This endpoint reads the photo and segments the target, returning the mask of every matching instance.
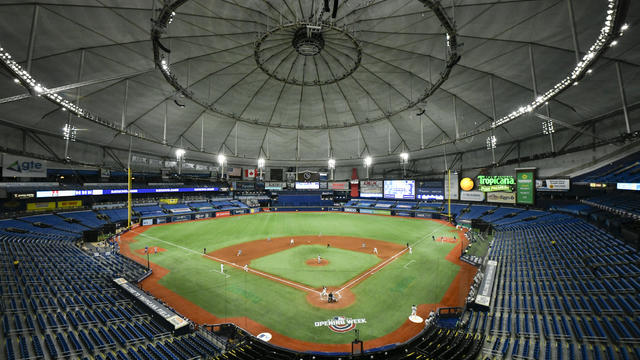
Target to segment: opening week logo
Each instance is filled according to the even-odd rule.
[[[356,328],[356,324],[362,324],[366,323],[366,319],[362,318],[357,319],[349,318],[342,316],[334,316],[333,318],[328,320],[315,322],[315,327],[327,326],[331,330],[338,333],[344,333],[352,330]]]

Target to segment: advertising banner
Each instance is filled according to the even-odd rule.
[[[481,191],[473,190],[471,191],[461,191],[460,196],[460,200],[464,201],[468,201],[481,202],[485,200],[485,193]]]
[[[488,202],[500,203],[515,204],[516,202],[516,194],[511,192],[490,192],[486,194],[487,203]]]
[[[367,214],[373,214],[374,212],[374,210],[370,209],[360,209],[360,213]]]
[[[384,215],[391,215],[391,211],[389,210],[373,210],[373,214]]]
[[[355,208],[344,208],[344,212],[350,212],[354,213],[357,212],[357,209]]]
[[[331,182],[329,185],[329,189],[334,190],[343,190],[348,191],[350,187],[349,182],[345,181],[343,182]]]
[[[148,226],[153,224],[153,219],[149,218],[151,219],[142,219],[142,226]]]
[[[173,216],[172,218],[172,222],[178,222],[191,220],[191,216],[189,215],[181,215],[177,216]]]
[[[72,208],[81,207],[82,205],[82,201],[80,200],[76,200],[72,201],[61,201],[57,202],[57,207],[60,208]]]
[[[266,182],[265,185],[265,190],[281,190],[287,186],[286,182]]]
[[[516,183],[514,176],[487,176],[481,175],[477,177],[477,190],[484,192],[493,192],[497,191],[504,192],[509,192],[513,191]]]
[[[216,212],[216,217],[226,217],[231,215],[232,214],[228,211],[219,211],[221,212]]]
[[[407,212],[395,212],[395,215],[398,216],[411,217],[411,213]]]
[[[627,190],[640,191],[640,183],[617,183],[615,187],[619,190]]]
[[[516,187],[517,199],[517,203],[522,204],[528,204],[533,205],[535,201],[535,169],[516,169],[517,184]]]
[[[295,188],[298,189],[312,190],[316,190],[320,188],[319,183],[320,182],[296,182],[295,184]]]
[[[539,179],[535,181],[536,185],[536,191],[566,191],[570,190],[570,179]]]
[[[449,180],[449,175],[445,172],[444,179],[444,199],[448,199],[457,200],[459,199],[459,177],[458,173],[451,172]],[[452,188],[448,187],[450,182],[451,187]]]
[[[27,203],[27,211],[37,211],[50,210],[54,210],[56,207],[56,202],[41,202],[37,203]]]
[[[2,177],[23,177],[38,178],[47,176],[47,161],[21,156],[17,156],[4,153],[2,163]]]
[[[167,199],[159,199],[159,202],[162,203],[170,205],[173,205],[178,204],[178,199],[176,198],[169,198]]]

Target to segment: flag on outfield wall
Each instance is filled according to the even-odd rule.
[[[256,169],[245,169],[244,172],[245,178],[251,179],[256,177]]]

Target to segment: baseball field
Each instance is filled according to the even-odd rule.
[[[141,283],[142,287],[198,323],[233,322],[254,334],[267,332],[273,335],[272,343],[299,350],[351,351],[348,345],[354,338],[354,327],[358,329],[367,349],[406,340],[419,332],[424,325],[408,321],[412,304],[419,305],[417,314],[425,318],[431,310],[441,306],[458,306],[462,304],[474,272],[473,268],[457,260],[460,252],[462,233],[443,221],[397,217],[324,212],[311,213],[296,212],[292,213],[264,213],[137,228],[124,237],[121,252],[141,263],[146,264],[145,248],[149,249],[153,275]],[[327,321],[344,316],[346,325],[327,326]],[[339,300],[329,304],[322,292],[324,287]]]

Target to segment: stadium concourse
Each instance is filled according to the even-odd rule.
[[[585,359],[640,359],[640,31],[640,2],[628,0],[392,0],[207,0],[120,1],[38,0],[0,2],[0,359],[186,360],[191,359]]]

